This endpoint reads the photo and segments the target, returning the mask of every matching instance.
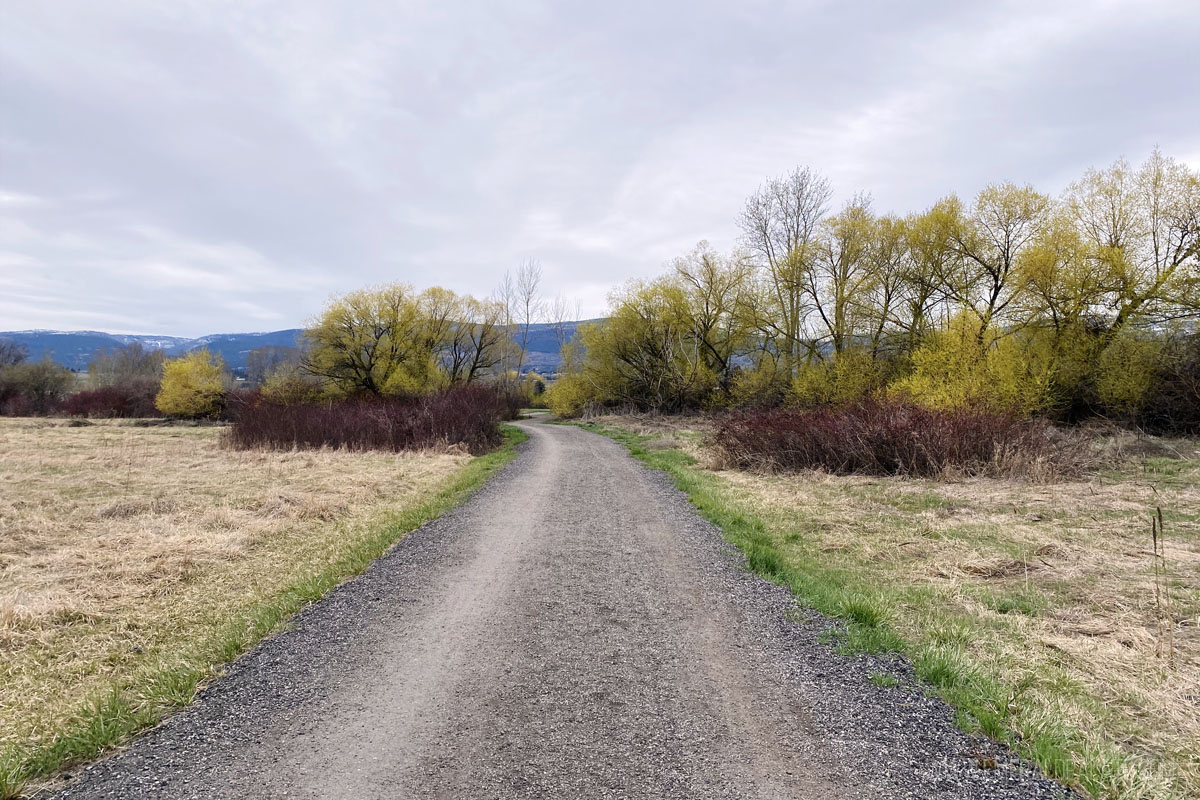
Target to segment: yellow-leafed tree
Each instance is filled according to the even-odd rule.
[[[393,283],[349,293],[333,299],[306,334],[308,344],[303,365],[306,371],[327,381],[333,391],[343,395],[393,395],[430,390],[446,381],[439,368],[437,354],[449,317],[431,312],[443,299],[444,290],[420,296],[407,284]]]
[[[225,366],[222,360],[205,349],[190,352],[182,357],[164,363],[161,389],[155,399],[155,405],[162,413],[172,416],[198,418],[217,416],[223,408],[225,392]]]

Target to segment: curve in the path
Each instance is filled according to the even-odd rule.
[[[974,744],[952,726],[948,708],[915,692],[879,689],[867,679],[872,670],[905,671],[900,661],[838,656],[818,639],[831,623],[815,616],[800,622],[788,593],[745,572],[739,558],[664,479],[640,466],[617,444],[576,427],[524,423],[531,436],[520,457],[462,508],[410,535],[363,574],[299,615],[294,627],[241,659],[191,706],[122,752],[82,771],[61,790],[61,797],[264,798],[873,798],[1036,798],[1065,796],[1065,791],[1003,754],[997,769],[980,770]]]

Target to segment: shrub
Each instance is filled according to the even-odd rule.
[[[564,419],[577,417],[581,415],[586,407],[593,399],[594,390],[584,376],[578,373],[569,373],[563,375],[549,385],[545,391],[542,398],[546,406],[556,416]]]
[[[1030,472],[1034,465],[1054,461],[1062,468],[1070,468],[1067,448],[1055,440],[1051,425],[1006,414],[977,409],[931,409],[902,402],[871,400],[843,408],[812,410],[782,409],[735,413],[720,419],[710,442],[725,461],[736,467],[786,471],[817,469],[839,474],[901,475],[935,477],[951,471],[966,474]]]
[[[1002,335],[994,330],[982,331],[980,321],[964,313],[954,319],[946,329],[933,333],[912,355],[912,374],[896,382],[892,388],[921,405],[947,409],[977,407],[1031,414],[1053,407],[1057,401],[1052,392],[1053,363],[1044,338],[1037,336]]]
[[[1161,342],[1150,338],[1136,336],[1129,332],[1122,332],[1103,350],[1096,363],[1094,380],[1097,399],[1109,416],[1121,419],[1138,419],[1160,379],[1159,375],[1163,358],[1163,347]]]
[[[160,411],[169,416],[196,418],[221,416],[225,399],[224,364],[205,349],[199,349],[165,363],[161,388],[154,402]]]
[[[1200,434],[1200,334],[1194,334],[1173,343],[1166,351],[1160,375],[1160,383],[1143,408],[1140,424],[1151,431],[1180,434]]]
[[[156,382],[140,381],[122,386],[108,386],[76,393],[68,397],[63,405],[63,412],[70,416],[100,418],[124,418],[157,417],[162,415],[155,405],[155,398],[158,388]]]
[[[829,405],[840,405],[861,400],[882,389],[884,382],[881,375],[883,363],[865,351],[847,350],[831,360],[802,366],[792,384],[790,401],[799,406],[811,408]]]
[[[268,376],[261,387],[262,395],[271,402],[286,405],[318,402],[324,392],[320,379],[305,373],[302,369],[285,365],[283,368],[277,369]]]
[[[0,413],[11,416],[40,415],[51,414],[59,408],[63,398],[74,381],[73,372],[47,359],[35,362],[21,362],[4,366],[0,371]]]
[[[510,403],[504,394],[493,388],[470,385],[453,387],[428,395],[385,398],[367,396],[317,403],[281,404],[257,394],[231,406],[230,413],[233,423],[228,434],[229,443],[240,450],[258,447],[279,449],[331,447],[353,450],[410,450],[449,445],[463,445],[473,453],[482,453],[498,445],[502,438],[499,428],[500,421],[515,416]]]

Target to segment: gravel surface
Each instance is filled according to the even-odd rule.
[[[839,656],[819,639],[834,623],[798,610],[789,592],[746,573],[741,558],[661,474],[644,469],[614,442],[582,429],[524,422],[531,437],[519,458],[462,508],[411,534],[363,574],[299,615],[292,630],[270,639],[231,666],[193,705],[108,759],[76,772],[55,796],[66,798],[881,798],[1065,798],[1071,795],[1001,751],[996,769],[979,768],[980,745],[953,727],[949,708],[911,688],[879,689],[868,678],[874,672],[894,674],[911,687],[911,671],[898,659]]]

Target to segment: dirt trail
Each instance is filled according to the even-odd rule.
[[[294,630],[274,638],[235,664],[196,704],[125,751],[88,769],[64,790],[63,797],[289,798],[680,798],[1057,797],[1062,791],[1007,758],[998,770],[978,770],[965,737],[950,726],[948,709],[915,693],[873,688],[863,659],[843,659],[816,640],[827,621],[797,622],[786,593],[747,574],[713,529],[698,520],[680,496],[608,440],[580,429],[525,422],[531,438],[519,459],[463,508],[409,536],[368,571],[301,615]]]

